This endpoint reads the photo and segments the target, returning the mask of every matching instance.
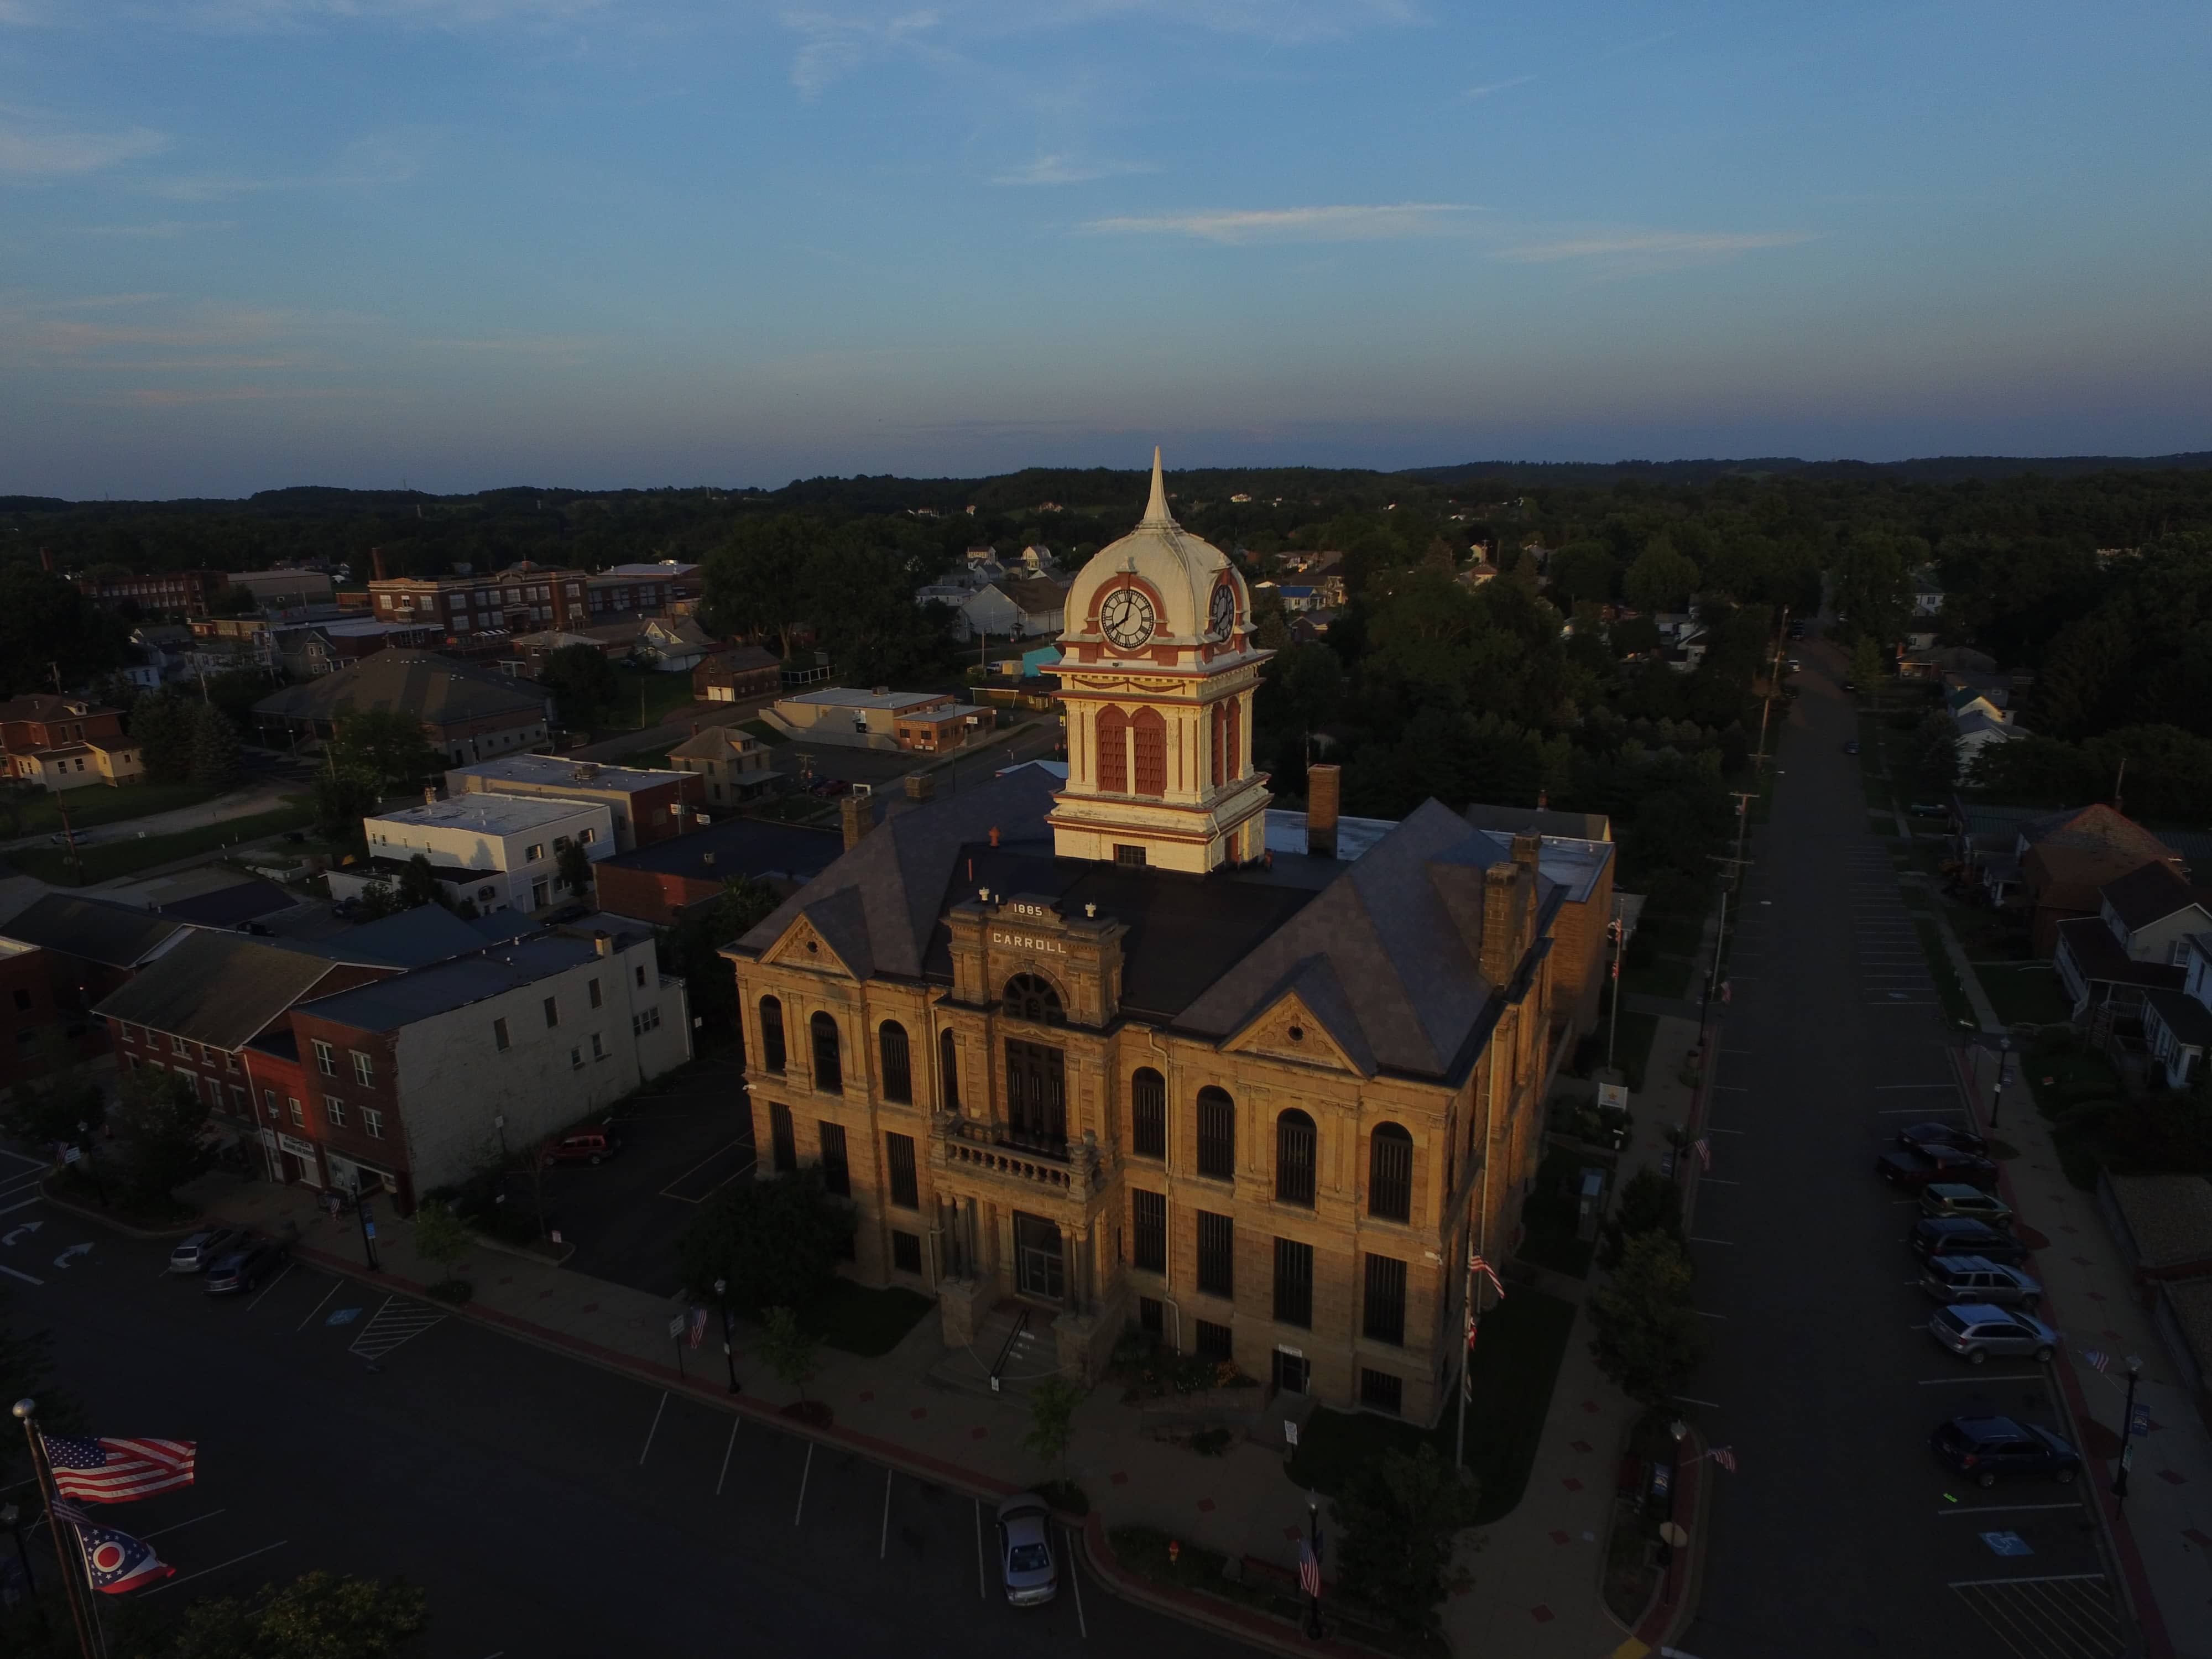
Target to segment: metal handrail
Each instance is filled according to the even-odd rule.
[[[1030,1310],[1026,1308],[1018,1309],[1013,1325],[990,1371],[989,1386],[994,1393],[1000,1392],[1001,1376],[1016,1343],[1025,1328],[1030,1318]]]

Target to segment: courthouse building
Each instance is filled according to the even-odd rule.
[[[1069,1375],[1095,1378],[1130,1325],[1323,1402],[1433,1419],[1456,1376],[1469,1246],[1497,1261],[1510,1250],[1540,1147],[1544,1088],[1573,1030],[1553,1002],[1551,934],[1568,889],[1546,874],[1540,836],[1488,834],[1433,799],[1379,834],[1339,844],[1334,768],[1316,767],[1303,849],[1269,850],[1266,777],[1251,768],[1252,701],[1268,653],[1256,646],[1245,581],[1223,555],[1170,518],[1156,459],[1150,504],[1136,531],[1097,554],[1067,593],[1060,691],[1069,734],[1066,779],[1035,766],[895,813],[732,945],[763,1175],[811,1163],[858,1212],[851,1277],[934,1294],[949,1344],[1003,1329],[1008,1304],[1026,1308]]]

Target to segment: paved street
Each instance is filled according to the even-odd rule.
[[[1016,1613],[979,1581],[976,1504],[850,1454],[827,1450],[722,1412],[302,1266],[245,1300],[210,1302],[193,1280],[164,1273],[167,1245],[123,1241],[24,1197],[28,1161],[0,1154],[0,1258],[10,1321],[54,1331],[61,1371],[87,1401],[95,1432],[188,1437],[200,1443],[199,1483],[112,1511],[178,1569],[155,1595],[230,1592],[315,1567],[409,1578],[430,1592],[433,1659],[754,1652],[910,1655],[918,1638],[982,1656],[1144,1652],[1168,1658],[1234,1650],[1233,1644],[1117,1601],[1087,1581],[1045,1609]]]
[[[2082,1659],[2118,1651],[2100,1539],[2076,1486],[2027,1480],[1984,1492],[1946,1474],[1926,1445],[1937,1422],[1960,1414],[2015,1414],[2070,1432],[2045,1367],[1996,1359],[1978,1371],[1937,1347],[1923,1328],[1931,1305],[1911,1284],[1913,1261],[1901,1242],[1916,1209],[1869,1172],[1873,1156],[1904,1124],[1960,1111],[1947,1028],[1894,878],[1888,841],[1867,834],[1856,765],[1842,749],[1857,732],[1838,649],[1808,643],[1802,688],[1778,752],[1783,775],[1744,899],[1710,1121],[1712,1158],[1692,1227],[1699,1306],[1711,1317],[1717,1345],[1692,1392],[1711,1443],[1733,1449],[1741,1472],[1719,1474],[1701,1613],[1680,1644],[1702,1659],[1941,1653],[1965,1659]],[[2020,1221],[2025,1235],[2039,1221],[2031,1192]]]

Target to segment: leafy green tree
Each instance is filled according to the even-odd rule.
[[[804,578],[808,563],[826,539],[826,527],[815,520],[788,513],[739,520],[721,546],[709,552],[703,562],[702,615],[712,632],[752,637],[774,634],[783,658],[791,657],[795,630],[811,620]]]
[[[359,893],[355,919],[362,923],[374,921],[417,907],[402,900],[392,883],[379,880],[368,883]]]
[[[209,702],[190,706],[190,746],[189,780],[195,787],[210,790],[227,790],[234,787],[245,775],[244,755],[236,728],[222,711]]]
[[[147,1659],[393,1659],[416,1652],[428,1621],[425,1593],[398,1581],[381,1583],[316,1571],[287,1584],[267,1586],[252,1595],[194,1603],[183,1612],[181,1626],[166,1644],[147,1650]]]
[[[561,882],[579,899],[583,898],[594,884],[590,856],[581,843],[572,841],[561,848],[556,858],[556,869]]]
[[[1854,645],[1851,659],[1851,678],[1862,693],[1870,695],[1878,690],[1886,675],[1886,659],[1881,647],[1871,635],[1861,634]]]
[[[788,1306],[775,1306],[766,1310],[764,1330],[761,1346],[764,1358],[780,1380],[797,1391],[802,1402],[806,1400],[806,1389],[816,1373],[818,1352],[817,1339],[804,1329],[795,1312]]]
[[[577,643],[548,653],[538,665],[538,683],[553,693],[562,725],[573,730],[588,729],[620,696],[619,682],[604,652],[595,644]]]
[[[679,1241],[678,1252],[684,1282],[696,1294],[705,1295],[718,1280],[727,1282],[726,1305],[743,1311],[783,1305],[803,1312],[817,1302],[834,1279],[840,1248],[854,1231],[854,1216],[826,1196],[819,1168],[812,1165],[767,1180],[733,1182],[706,1205]]]
[[[1058,1470],[1073,1438],[1073,1415],[1085,1396],[1085,1390],[1067,1378],[1054,1375],[1038,1382],[1030,1390],[1031,1425],[1021,1441],[1023,1448],[1037,1456],[1048,1468]]]
[[[412,1220],[412,1244],[417,1253],[442,1269],[444,1279],[431,1288],[434,1293],[465,1291],[468,1286],[455,1277],[458,1266],[476,1248],[477,1241],[470,1227],[442,1200],[428,1199],[419,1204]]]
[[[665,945],[664,958],[685,981],[693,1015],[703,1023],[699,1029],[707,1036],[721,1039],[742,1036],[736,1014],[735,981],[729,961],[720,954],[720,947],[743,936],[776,908],[781,897],[768,883],[743,875],[726,879],[722,892],[711,902],[689,906],[663,936]]]
[[[1926,562],[1929,550],[1924,541],[1874,532],[1862,532],[1847,541],[1832,568],[1832,599],[1835,611],[1845,619],[1849,632],[1881,646],[1892,645],[1902,636],[1909,613],[1912,568]]]
[[[351,845],[358,853],[366,851],[362,820],[376,812],[382,795],[376,778],[355,768],[335,769],[326,766],[317,773],[311,788],[316,833],[330,842]]]
[[[124,1194],[130,1203],[139,1207],[160,1206],[173,1200],[176,1188],[211,1166],[212,1151],[203,1143],[209,1112],[185,1077],[150,1069],[124,1073],[119,1109],[114,1119]]]
[[[252,589],[240,584],[231,584],[217,593],[210,602],[210,611],[211,615],[222,617],[250,617],[259,610],[259,603]]]
[[[49,1433],[67,1433],[82,1428],[82,1405],[76,1396],[59,1389],[54,1380],[52,1335],[48,1332],[24,1329],[18,1320],[0,1316],[0,1392],[10,1403],[27,1397],[36,1400],[40,1424]],[[0,1482],[13,1489],[17,1481],[30,1480],[28,1444],[19,1425],[9,1420],[12,1431],[0,1436]],[[4,1299],[0,1299],[0,1312],[12,1311]]]
[[[1653,538],[1629,567],[1623,578],[1623,592],[1629,603],[1647,614],[1680,610],[1698,582],[1698,567],[1663,536]]]
[[[1655,1231],[1680,1241],[1683,1235],[1680,1192],[1674,1183],[1649,1167],[1640,1170],[1620,1190],[1606,1227],[1599,1255],[1601,1264],[1609,1268],[1617,1262],[1625,1239]]]
[[[1555,551],[1548,566],[1553,593],[1570,606],[1580,602],[1601,603],[1610,598],[1617,568],[1613,555],[1602,542],[1579,540]]]
[[[167,690],[144,692],[133,702],[128,724],[131,735],[137,742],[149,782],[172,786],[184,782],[191,773],[194,731],[190,713],[191,706]]]
[[[453,906],[452,899],[426,855],[420,854],[413,855],[401,871],[395,891],[396,908],[410,910],[429,903],[450,909]]]
[[[1705,1358],[1710,1339],[1691,1301],[1692,1267],[1681,1244],[1664,1231],[1654,1229],[1626,1238],[1607,1285],[1591,1293],[1586,1302],[1595,1335],[1589,1347],[1601,1370],[1630,1397],[1647,1406],[1658,1407],[1676,1397]]]
[[[2198,823],[2212,821],[2212,740],[2171,724],[2127,726],[2087,739],[2080,746],[2088,778],[2080,799],[2121,799],[2130,816],[2154,822]],[[2015,746],[2008,744],[1987,745],[1984,750]]]
[[[1438,1606],[1451,1586],[1451,1565],[1456,1534],[1475,1522],[1480,1494],[1477,1482],[1444,1462],[1432,1444],[1423,1442],[1412,1455],[1395,1449],[1359,1463],[1330,1511],[1338,1528],[1336,1554],[1339,1575],[1346,1590],[1407,1631],[1426,1631],[1437,1628]]]
[[[1916,777],[1920,790],[1943,799],[1957,784],[1960,764],[1960,736],[1957,722],[1947,709],[1938,707],[1924,716],[1915,731]]]
[[[443,771],[444,761],[418,718],[402,710],[372,708],[342,716],[328,749],[328,769],[373,781],[380,792],[398,792],[413,788]]]
[[[27,562],[13,562],[0,567],[0,696],[11,696],[31,691],[54,690],[56,675],[63,686],[76,686],[123,663],[129,650],[129,625],[119,617],[102,611],[71,582]]]
[[[1971,764],[1968,782],[1975,794],[1997,804],[2058,806],[2083,805],[2100,799],[2110,781],[2077,744],[2033,734],[2009,741],[1985,744]]]

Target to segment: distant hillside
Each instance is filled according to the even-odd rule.
[[[1881,463],[1841,460],[1810,462],[1796,458],[1591,463],[1480,462],[1405,470],[1391,475],[1447,488],[1474,483],[1508,483],[1550,487],[1599,487],[1632,481],[1695,488],[1724,477],[1795,476],[1815,479],[1858,479],[1935,483],[2032,476],[2063,477],[2114,471],[2163,471],[2212,469],[2212,450],[2151,457],[2075,456],[2064,457],[1964,456],[1925,458]]]

